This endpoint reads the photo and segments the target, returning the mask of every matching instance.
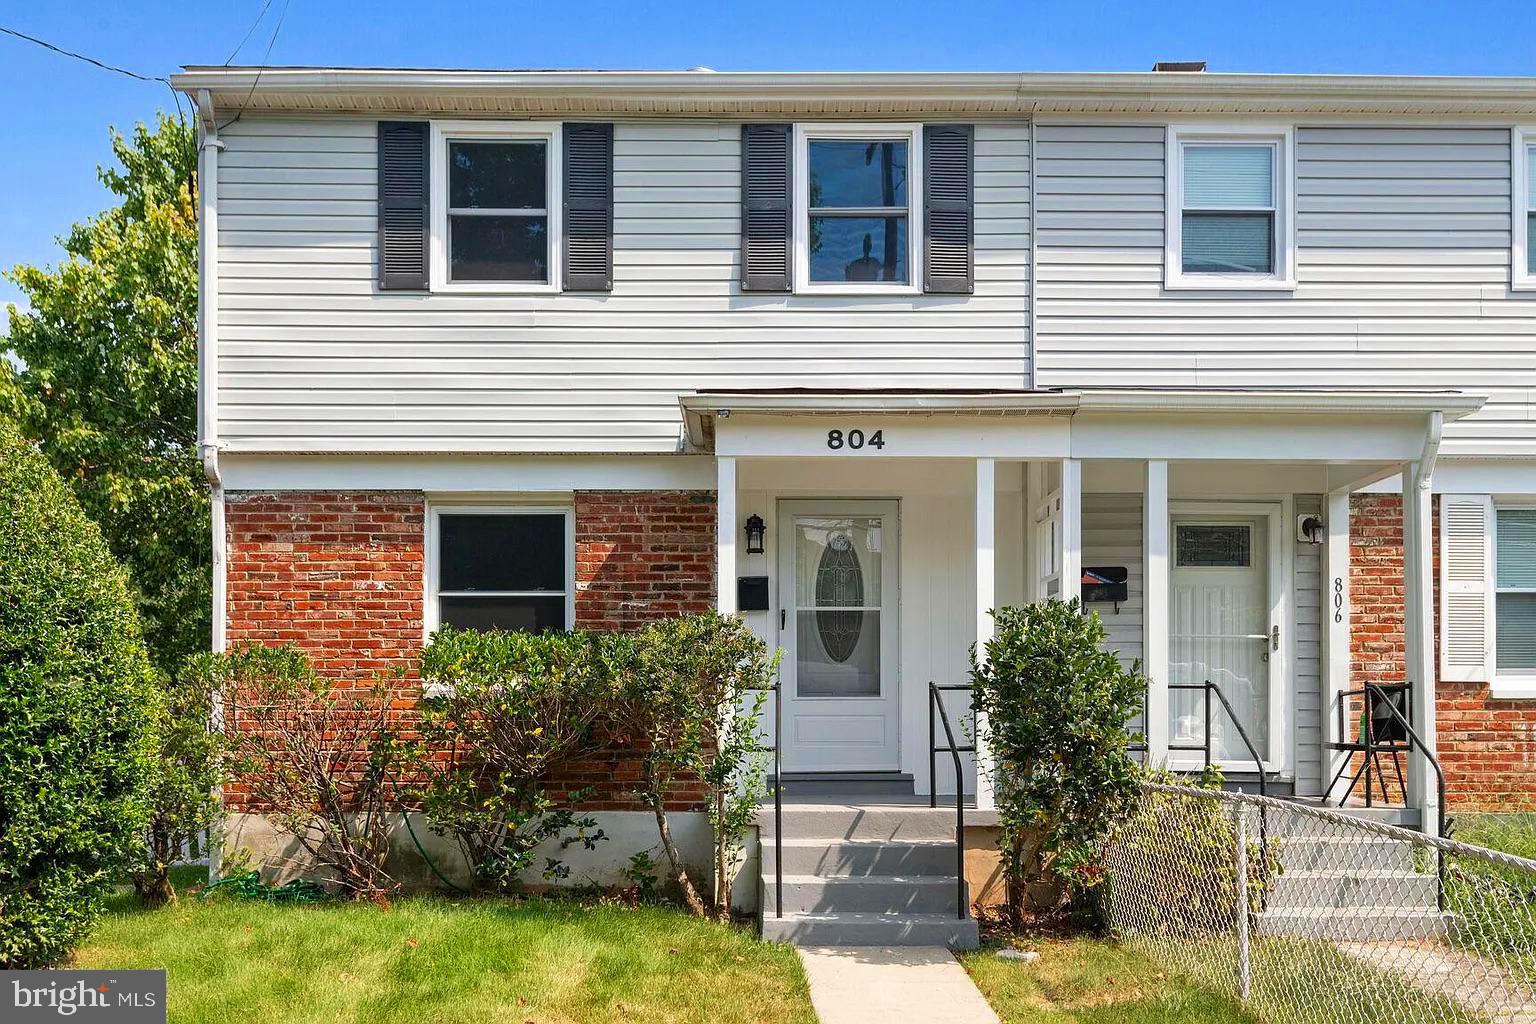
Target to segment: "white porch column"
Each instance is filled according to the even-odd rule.
[[[1082,557],[1082,465],[1078,459],[1064,459],[1061,463],[1061,524],[1062,546],[1060,589],[1061,599],[1067,601],[1081,597]]]
[[[1168,502],[1168,467],[1166,461],[1150,460],[1146,463],[1143,508],[1144,565],[1143,578],[1143,669],[1149,681],[1144,727],[1147,734],[1149,764],[1159,764],[1167,761],[1169,710],[1168,698],[1169,662],[1170,533]]]
[[[716,566],[717,609],[721,614],[728,615],[737,613],[737,598],[735,582],[736,568],[737,506],[737,484],[736,461],[734,457],[717,457],[717,543]]]
[[[1349,517],[1350,493],[1347,489],[1329,492],[1327,497],[1321,609],[1326,660],[1321,693],[1323,751],[1322,782],[1326,787],[1349,755],[1327,749],[1326,744],[1340,741],[1338,704],[1351,685],[1350,525]],[[1347,784],[1347,776],[1334,789],[1323,794],[1325,801],[1333,801]]]
[[[1421,476],[1420,463],[1405,467],[1403,475],[1403,513],[1406,676],[1413,688],[1413,727],[1432,751],[1436,742],[1436,665],[1434,656],[1431,509],[1431,479],[1428,471]],[[1437,831],[1438,797],[1432,770],[1426,757],[1415,756],[1408,775],[1407,803],[1422,810],[1422,830],[1432,834]]]
[[[993,621],[990,612],[996,607],[996,465],[992,458],[977,458],[975,470],[975,600],[977,658],[984,658],[985,643],[993,637]],[[990,809],[995,806],[991,775],[992,760],[987,742],[985,717],[979,713],[975,717],[976,750],[976,804],[979,809]],[[957,785],[963,785],[963,780],[957,780]]]

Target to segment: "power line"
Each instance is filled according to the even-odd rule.
[[[258,66],[250,88],[239,109],[233,118],[217,127],[217,131],[222,131],[240,120],[254,93],[267,66],[276,41],[286,18],[291,0],[284,0],[284,5],[280,13],[261,62]]]
[[[144,75],[118,66],[112,65],[83,54],[68,50],[44,40],[5,26],[0,26],[0,32],[34,44],[61,55],[88,63],[106,71],[117,73],[140,81],[170,84],[166,77]]]
[[[224,63],[227,67],[234,59],[249,40],[270,9],[273,0],[265,0],[260,12],[250,26],[238,45],[234,49]]]

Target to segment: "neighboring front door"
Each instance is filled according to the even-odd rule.
[[[783,712],[783,753],[785,770],[805,772],[897,770],[899,766],[897,675],[897,503],[888,501],[785,501],[781,502],[778,516]]]
[[[1280,752],[1273,741],[1280,728],[1283,699],[1278,628],[1281,604],[1278,589],[1278,511],[1249,505],[1177,512],[1172,515],[1172,544],[1169,684],[1199,684],[1209,680],[1220,687],[1266,765],[1275,768]],[[1169,692],[1169,742],[1174,748],[1203,744],[1206,730],[1204,693],[1174,689]],[[1230,719],[1213,696],[1210,709],[1212,760],[1226,766],[1253,769],[1253,758]],[[1169,756],[1174,763],[1187,765],[1201,760],[1204,754],[1174,749]]]

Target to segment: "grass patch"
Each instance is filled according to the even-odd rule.
[[[1170,974],[1142,954],[1104,940],[1076,938],[1032,941],[1028,945],[1042,954],[1039,960],[1031,963],[998,959],[993,948],[963,955],[962,962],[1004,1024],[1150,1024],[1176,1020],[1184,1024],[1252,1024],[1254,1018],[1244,1013],[1233,1000]]]
[[[126,895],[75,957],[79,968],[168,968],[170,1020],[179,1024],[220,1024],[232,1020],[267,1020],[289,1024],[352,1022],[416,1024],[665,1022],[758,1021],[814,1023],[804,976],[791,948],[760,943],[745,931],[701,922],[669,909],[580,904],[570,901],[403,899],[390,910],[358,905],[274,905],[216,897],[205,902],[189,896],[164,911],[143,911]]]

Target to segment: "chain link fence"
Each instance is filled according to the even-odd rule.
[[[1536,1024],[1536,861],[1314,806],[1219,790],[1147,783],[1135,812],[1120,826],[1107,853],[1109,882],[1104,899],[1107,920],[1116,937],[1201,985],[1236,996],[1260,1020],[1307,1022],[1487,1022]]]

